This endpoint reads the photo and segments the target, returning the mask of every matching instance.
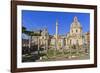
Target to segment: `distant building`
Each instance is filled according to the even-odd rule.
[[[31,46],[38,45],[38,38],[41,36],[32,36],[31,41]]]
[[[49,46],[51,48],[56,48],[56,38],[54,36],[50,36],[49,39],[49,43],[50,41]]]
[[[22,39],[22,47],[29,47],[29,40],[27,39]]]
[[[49,38],[49,34],[47,30],[48,29],[43,29],[41,33],[41,43],[46,44],[44,43],[48,42]]]
[[[33,35],[31,40],[32,42],[31,41],[32,44],[31,45],[35,46],[39,46],[40,48],[44,48],[44,49],[48,48],[48,44],[49,36],[47,29],[43,29],[43,31],[42,29],[40,33],[40,31],[33,32],[36,34],[41,34],[39,35]]]
[[[84,38],[85,42],[84,43],[86,48],[89,49],[90,47],[90,32],[86,32],[84,35]]]
[[[85,43],[88,44],[90,43],[90,34],[91,33],[87,32],[85,34]]]
[[[61,35],[57,38],[59,39],[58,42],[59,49],[61,49],[65,47],[66,45],[66,40],[65,42],[66,36]]]

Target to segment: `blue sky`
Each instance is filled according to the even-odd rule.
[[[22,10],[22,26],[26,27],[28,31],[29,30],[37,30],[45,28],[47,28],[50,35],[56,34],[55,33],[56,29],[55,25],[56,27],[56,20],[57,20],[59,25],[58,28],[59,26],[59,31],[58,31],[60,35],[65,35],[69,32],[70,28],[70,26],[73,21],[74,16],[77,16],[79,21],[81,24],[83,31],[84,32],[88,32],[90,27],[90,14],[88,13],[82,13],[68,12],[54,12],[48,11],[50,12],[46,11],[36,11],[26,10]]]

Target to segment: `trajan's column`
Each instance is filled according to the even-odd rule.
[[[56,19],[56,49],[59,49],[58,42],[58,21]]]

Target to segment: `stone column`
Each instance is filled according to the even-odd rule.
[[[58,49],[58,22],[56,20],[56,49]]]

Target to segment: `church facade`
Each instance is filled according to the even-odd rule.
[[[66,39],[66,45],[67,47],[71,46],[76,45],[82,46],[83,44],[83,40],[82,27],[79,21],[78,22],[78,18],[75,16],[73,21],[70,27],[70,32],[67,34]]]

